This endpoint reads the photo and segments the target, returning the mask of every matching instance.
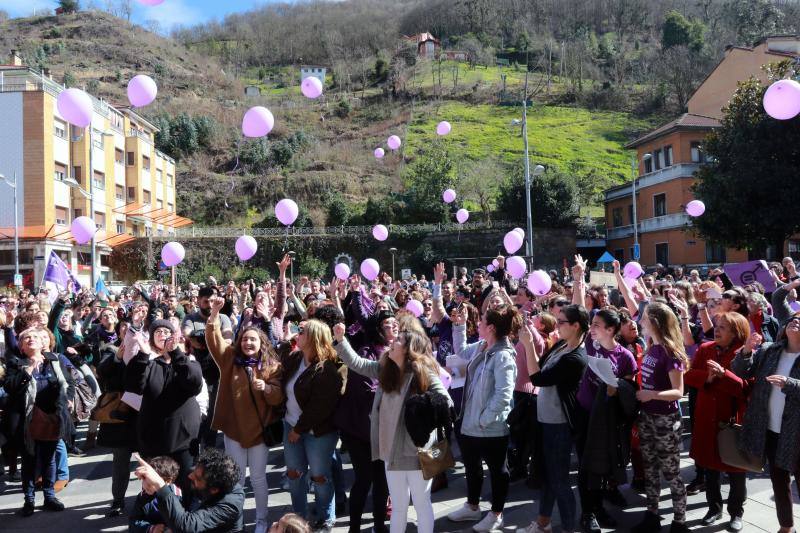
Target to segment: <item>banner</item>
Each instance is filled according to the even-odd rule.
[[[61,290],[65,290],[70,280],[73,282],[73,291],[77,292],[82,288],[77,279],[57,254],[52,249],[51,251],[46,269],[43,277],[43,281],[48,281],[53,283]]]
[[[776,288],[776,284],[770,273],[766,261],[762,260],[739,263],[733,263],[724,265],[723,269],[734,285],[745,286],[751,284],[755,281],[760,282],[764,287],[766,292],[773,292]]]

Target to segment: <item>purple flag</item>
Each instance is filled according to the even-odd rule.
[[[76,291],[80,290],[81,286],[76,277],[71,272],[67,266],[55,252],[51,250],[44,276],[44,281],[49,281],[54,283],[61,289],[66,289],[68,285],[69,280],[73,280],[73,290]]]

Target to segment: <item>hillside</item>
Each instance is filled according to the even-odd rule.
[[[0,54],[18,48],[30,66],[50,69],[55,80],[86,89],[113,102],[125,102],[126,81],[137,72],[152,75],[160,87],[156,103],[140,112],[171,133],[158,139],[159,148],[180,158],[177,180],[179,211],[200,224],[264,224],[276,199],[289,195],[306,209],[315,225],[327,223],[332,197],[345,202],[357,223],[368,199],[378,200],[403,194],[408,184],[408,167],[435,136],[435,124],[443,119],[453,123],[453,133],[442,141],[451,159],[458,162],[458,175],[478,160],[491,158],[507,168],[521,164],[522,146],[519,127],[511,123],[522,116],[519,101],[525,67],[475,67],[463,63],[418,61],[402,70],[404,78],[381,81],[377,65],[369,64],[361,86],[330,83],[320,101],[308,101],[299,94],[297,65],[233,68],[214,55],[149,32],[101,11],[62,16],[14,19],[0,23]],[[584,212],[597,213],[597,192],[626,178],[631,165],[622,145],[663,118],[659,115],[633,116],[632,109],[613,111],[586,108],[568,101],[572,81],[553,75],[548,95],[542,72],[531,73],[531,86],[536,88],[529,126],[532,161],[570,172],[588,185]],[[267,105],[276,117],[276,126],[267,141],[242,141],[239,131],[242,113],[252,105]],[[187,130],[180,114],[188,114],[188,120],[205,120],[206,138],[188,149],[175,142]],[[401,153],[376,161],[371,152],[393,133],[405,139]],[[262,97],[243,97],[245,85],[258,84]]]

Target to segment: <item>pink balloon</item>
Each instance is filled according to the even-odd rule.
[[[381,149],[380,147],[374,150],[374,154],[375,158],[380,159],[384,157],[385,153],[385,152],[382,147]]]
[[[633,279],[637,279],[644,274],[644,270],[638,262],[632,261],[624,265],[623,272],[623,276],[627,278]]]
[[[527,286],[530,291],[536,295],[542,296],[548,294],[552,286],[552,280],[548,273],[542,270],[537,270],[530,273],[527,280]]]
[[[406,305],[406,310],[410,311],[414,316],[418,318],[422,315],[423,311],[423,306],[421,302],[414,299],[410,299]]]
[[[686,206],[686,213],[693,217],[698,217],[702,215],[705,211],[705,206],[703,202],[699,200],[691,200]]]
[[[506,271],[515,279],[519,279],[523,277],[527,268],[527,266],[523,258],[518,256],[513,256],[506,259],[505,264]]]
[[[301,91],[303,95],[310,99],[315,99],[322,95],[323,90],[323,86],[321,81],[317,78],[313,76],[308,76],[302,80],[301,85]]]
[[[439,377],[442,384],[445,389],[448,389],[451,385],[452,381],[452,377],[446,369],[440,366],[439,371]]]
[[[402,143],[400,138],[396,135],[391,135],[387,140],[387,144],[392,151],[399,149]]]
[[[90,241],[96,232],[97,228],[95,222],[87,216],[81,216],[74,219],[71,224],[71,234],[78,244],[84,244]]]
[[[93,103],[91,98],[88,94],[81,90],[76,88],[70,88],[61,92],[57,98],[57,109],[60,114],[66,121],[75,126],[83,128],[87,127],[91,123],[93,112]]]
[[[275,215],[282,224],[288,226],[294,223],[297,218],[299,213],[299,209],[296,203],[290,199],[283,199],[276,204],[275,209]]]
[[[494,272],[496,268],[493,264],[489,264],[488,266],[487,264],[486,270],[491,273],[492,272]]]
[[[156,6],[161,4],[165,1],[163,0],[139,0],[139,2],[145,5],[150,6]]]
[[[274,118],[272,114],[267,108],[260,106],[256,106],[249,109],[245,114],[243,118],[242,127],[243,134],[247,137],[252,138],[256,138],[265,136],[274,128]]]
[[[496,259],[494,259],[491,264],[492,264],[493,267],[498,268],[499,266],[499,261]]]
[[[516,231],[512,230],[507,233],[504,238],[504,245],[505,249],[508,254],[512,254],[519,250],[522,246],[523,242],[523,237]]]
[[[379,241],[384,241],[388,238],[389,232],[386,226],[381,224],[373,226],[372,233],[374,238]]]
[[[437,126],[436,130],[438,135],[443,136],[449,134],[451,130],[451,125],[449,122],[445,121],[441,121]]]
[[[143,107],[148,105],[154,101],[157,95],[157,86],[154,80],[148,76],[140,74],[132,78],[129,82],[127,88],[128,99],[132,106],[137,107]]]
[[[465,223],[469,218],[469,212],[465,209],[462,208],[457,211],[456,216],[457,221],[461,224]]]
[[[523,229],[518,227],[517,227],[512,230],[513,231],[519,233],[523,240],[524,240],[525,236],[525,233]]]
[[[166,244],[163,246],[161,254],[162,262],[169,267],[175,266],[182,262],[185,256],[185,248],[178,242],[173,241]]]
[[[456,198],[456,192],[452,189],[446,189],[443,193],[443,201],[448,204],[453,202]]]
[[[244,235],[237,239],[235,246],[235,250],[237,255],[242,262],[250,259],[256,254],[258,246],[256,241],[252,236]]]
[[[763,98],[763,105],[766,112],[769,116],[778,120],[785,120],[792,119],[800,113],[800,83],[793,80],[783,79],[772,84],[766,91]]]
[[[789,305],[792,311],[796,313],[796,312],[800,311],[800,302],[796,301],[794,301],[789,304]]]
[[[371,258],[367,258],[361,263],[360,268],[361,273],[367,280],[371,281],[377,278],[380,272],[380,267],[377,261]]]
[[[349,277],[351,272],[350,267],[344,263],[340,263],[335,266],[335,274],[338,279],[343,280],[347,280]]]

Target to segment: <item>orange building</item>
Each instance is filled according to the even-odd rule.
[[[636,181],[636,213],[640,260],[643,265],[676,265],[699,266],[748,260],[747,250],[727,249],[702,240],[691,229],[691,218],[685,212],[685,205],[694,199],[690,189],[694,181],[693,175],[705,161],[702,145],[705,136],[720,125],[724,107],[737,88],[737,83],[753,76],[766,80],[761,67],[766,64],[800,56],[800,36],[775,36],[765,38],[752,48],[728,46],[723,59],[696,90],[688,102],[687,113],[628,144],[626,148],[635,149],[638,165],[638,177]],[[606,247],[619,260],[625,262],[634,260],[633,192],[631,182],[606,190],[604,199],[607,234]],[[800,240],[791,239],[783,251],[768,250],[768,257],[772,259],[786,253],[795,254],[800,251]]]

